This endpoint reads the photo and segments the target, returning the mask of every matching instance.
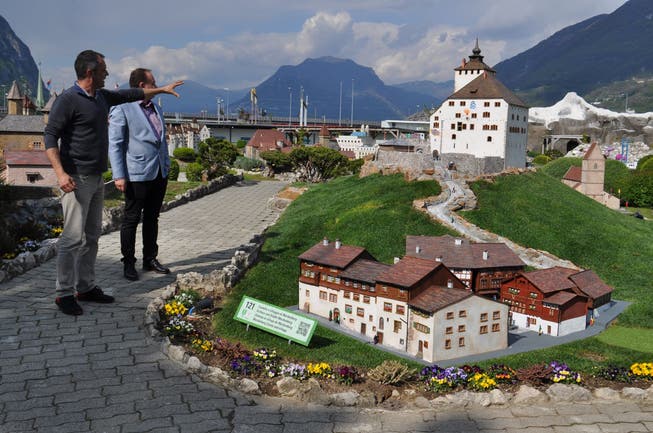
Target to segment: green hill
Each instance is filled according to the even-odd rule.
[[[650,261],[653,256],[653,225],[648,221],[642,221],[609,209],[571,189],[556,179],[540,172],[516,176],[498,177],[494,183],[476,182],[473,188],[478,197],[478,210],[464,212],[464,217],[475,224],[512,240],[522,245],[548,251],[557,256],[570,260],[580,266],[593,269],[602,279],[615,288],[613,297],[634,302],[618,320],[621,325],[653,328],[653,268]]]

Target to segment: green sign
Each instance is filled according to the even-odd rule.
[[[265,302],[250,297],[244,296],[233,319],[251,325],[294,342],[308,346],[314,332],[317,326],[317,321]]]

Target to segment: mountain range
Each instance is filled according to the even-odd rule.
[[[648,49],[648,42],[653,42],[653,0],[629,0],[612,13],[599,15],[562,29],[533,47],[494,66],[498,78],[531,106],[548,106],[563,98],[567,92],[575,92],[594,104],[613,109],[628,107],[643,111],[653,111],[653,51]],[[300,91],[308,97],[308,117],[348,120],[353,116],[358,121],[408,117],[436,107],[453,92],[453,82],[417,81],[395,85],[386,85],[371,68],[356,64],[353,60],[330,57],[303,60],[300,64],[281,66],[275,73],[255,87],[259,110],[276,117],[298,116]],[[223,111],[228,103],[232,116],[240,109],[250,112],[250,89],[214,89],[189,80],[182,89],[182,98],[161,98],[165,112],[201,113],[216,114],[220,98]],[[4,18],[0,17],[0,85],[10,85],[14,79],[24,80],[35,95],[38,71],[27,46],[15,35]]]

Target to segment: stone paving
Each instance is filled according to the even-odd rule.
[[[227,263],[235,249],[276,220],[278,214],[267,205],[268,200],[284,185],[278,182],[240,183],[162,214],[160,224],[160,260],[174,270],[172,275],[143,274],[137,283],[122,279],[118,232],[101,237],[97,271],[99,284],[118,298],[113,305],[83,304],[84,315],[75,318],[61,314],[53,303],[55,260],[50,261],[0,286],[0,432],[258,432],[455,432],[608,432],[653,431],[653,406],[650,401],[613,401],[566,404],[540,403],[534,406],[443,408],[424,407],[399,412],[370,409],[313,406],[271,397],[250,397],[204,382],[198,377],[185,371],[162,354],[159,344],[148,339],[143,330],[144,309],[161,288],[173,282],[175,273],[210,271]]]

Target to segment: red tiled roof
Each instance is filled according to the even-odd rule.
[[[391,284],[397,286],[409,288],[413,286],[437,268],[443,264],[440,263],[415,257],[405,256],[399,261],[377,276],[377,281]]]
[[[605,157],[601,152],[596,142],[593,142],[587,150],[584,155],[583,158],[585,160],[591,159],[593,155],[591,154],[598,152],[599,155],[605,159]]]
[[[528,107],[522,100],[502,83],[492,73],[484,73],[479,76],[446,99],[502,99],[512,105],[523,107]]]
[[[550,304],[562,306],[566,304],[570,301],[575,298],[580,297],[580,296],[574,293],[565,291],[561,291],[543,299],[543,302],[550,303]]]
[[[440,286],[431,286],[414,298],[409,301],[408,305],[430,313],[433,313],[442,309],[450,305],[454,304],[474,295],[471,291],[453,288],[448,288]]]
[[[41,150],[24,151],[14,150],[5,150],[4,155],[7,166],[51,166],[49,159],[48,159],[45,151]]]
[[[246,145],[259,149],[259,151],[282,150],[283,148],[291,146],[284,133],[275,129],[258,129],[254,134]],[[281,142],[281,148],[279,145]]]
[[[363,259],[359,259],[352,264],[344,271],[340,275],[341,277],[373,284],[377,282],[377,276],[390,268],[391,265],[371,260]]]
[[[467,240],[459,238],[462,245],[456,245],[456,238],[447,235],[437,237],[425,236],[406,236],[406,255],[432,260],[441,257],[443,263],[450,269],[480,269],[510,267],[524,267],[525,263],[506,245],[502,243],[472,243]],[[487,250],[487,260],[483,259],[483,252]],[[420,253],[415,252],[419,245]]]
[[[326,245],[320,242],[300,255],[299,259],[319,264],[343,269],[350,265],[352,262],[360,257],[371,257],[364,248],[355,246],[341,245],[338,249],[335,242],[330,242]]]
[[[582,168],[578,166],[570,166],[568,170],[563,177],[564,180],[567,180],[575,182],[581,182],[582,176]]]
[[[558,267],[551,268],[522,273],[523,276],[542,292],[545,294],[564,290],[573,289],[576,285],[568,278],[577,272],[577,270],[568,268]]]
[[[613,291],[613,288],[604,283],[594,271],[590,270],[586,270],[572,275],[568,278],[574,282],[581,291],[592,299],[596,299]]]

